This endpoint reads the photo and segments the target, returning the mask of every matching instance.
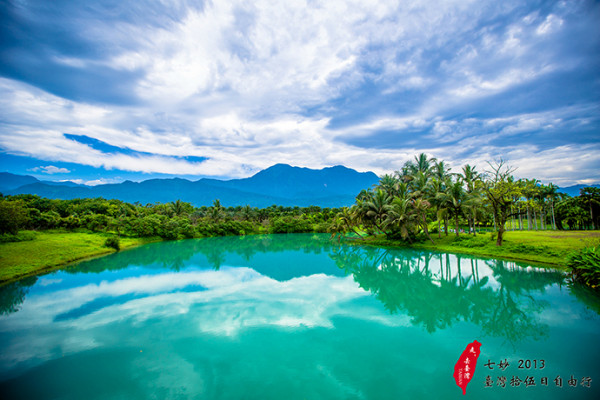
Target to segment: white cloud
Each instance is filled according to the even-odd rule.
[[[563,25],[563,20],[555,15],[551,14],[546,17],[544,22],[536,29],[536,33],[540,35],[545,35],[553,32],[559,29]]]
[[[48,174],[64,173],[68,173],[71,171],[66,168],[60,168],[55,166],[49,165],[47,166],[43,166],[37,167],[30,169],[30,171],[37,172]]]
[[[80,33],[94,43],[95,37],[109,37],[116,49],[107,59],[91,60],[62,55],[55,56],[54,62],[80,69],[107,67],[141,74],[129,84],[139,103],[127,105],[71,101],[9,79],[0,78],[0,105],[4,124],[0,128],[0,147],[5,151],[51,161],[73,162],[98,167],[153,173],[242,177],[279,162],[316,168],[338,164],[378,173],[391,172],[420,151],[448,153],[443,147],[476,134],[473,158],[483,157],[490,142],[488,122],[495,120],[502,136],[567,124],[561,116],[525,119],[520,109],[485,118],[455,116],[477,112],[477,103],[559,72],[575,70],[585,59],[561,56],[556,37],[572,28],[560,7],[545,16],[540,9],[523,14],[523,4],[516,1],[499,2],[449,1],[440,3],[371,1],[281,2],[258,1],[251,3],[236,1],[207,3],[203,10],[190,10],[161,27],[116,20],[113,26],[92,21]],[[349,144],[352,138],[366,138],[385,129],[402,133],[423,131],[412,136],[423,143],[400,148],[380,146],[362,147]],[[124,150],[120,152],[103,152],[64,137],[63,133],[89,136]],[[357,101],[354,90],[366,84],[376,86],[375,92],[362,91]],[[188,156],[208,158],[203,162],[190,162],[181,158]],[[340,122],[344,129],[331,128],[332,121]],[[404,106],[391,107],[398,98]],[[551,106],[548,115],[562,108]],[[566,136],[560,145],[570,144]],[[495,17],[497,24],[485,23]],[[483,125],[487,131],[474,132]]]
[[[345,303],[368,297],[369,293],[360,288],[352,276],[337,277],[320,274],[295,278],[282,282],[271,279],[245,267],[223,267],[218,271],[210,270],[139,276],[109,282],[105,281],[55,292],[29,295],[20,312],[10,315],[0,328],[1,332],[24,332],[15,341],[3,344],[11,350],[2,352],[3,366],[7,367],[33,358],[48,359],[53,356],[52,349],[60,348],[64,355],[96,347],[106,340],[128,340],[124,338],[108,338],[102,333],[104,328],[116,322],[137,324],[146,321],[159,319],[168,324],[185,322],[195,328],[198,333],[234,337],[253,327],[313,327],[333,328],[333,318],[344,317],[370,321],[389,326],[407,326],[411,323],[406,315],[389,316],[386,311],[376,306],[346,307]],[[62,320],[58,317],[98,300],[126,296],[135,296],[77,317]],[[190,291],[183,289],[198,286],[204,289]],[[173,341],[178,333],[174,332]]]

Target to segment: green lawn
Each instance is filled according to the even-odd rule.
[[[0,285],[20,278],[42,272],[46,272],[79,260],[111,253],[116,250],[104,246],[105,240],[111,235],[100,233],[88,233],[53,231],[35,232],[35,240],[6,243],[0,243]],[[127,248],[147,243],[149,239],[131,238],[122,238],[120,240],[121,249]]]
[[[496,245],[491,233],[480,234],[475,237],[471,235],[462,234],[457,238],[455,234],[443,235],[440,240],[436,234],[432,235],[435,245],[428,241],[414,244],[410,247],[448,252],[461,253],[513,260],[526,261],[562,268],[566,268],[566,259],[569,253],[587,246],[597,245],[600,241],[600,231],[505,231],[503,244],[500,248]],[[402,242],[390,241],[380,237],[375,238],[371,237],[363,241],[357,241],[360,243],[389,246],[407,246]]]

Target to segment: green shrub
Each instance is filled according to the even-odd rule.
[[[271,222],[269,233],[301,233],[312,232],[313,230],[312,224],[307,220],[298,218],[294,218],[289,216],[274,218]]]
[[[104,244],[104,246],[112,248],[119,252],[120,248],[120,241],[119,237],[114,236],[110,236],[112,237],[107,238]]]
[[[0,234],[0,243],[14,242],[29,241],[34,240],[36,236],[34,232],[28,231],[24,231],[13,235],[13,234],[8,233],[4,234]]]
[[[467,248],[483,247],[487,245],[488,241],[484,237],[480,236],[463,236],[465,235],[456,237],[450,245],[453,246]]]
[[[578,281],[584,284],[596,289],[600,288],[600,245],[593,247],[586,247],[579,251],[570,254],[567,260],[567,264],[572,270],[572,277],[574,281]]]

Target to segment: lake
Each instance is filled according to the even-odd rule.
[[[509,399],[600,398],[600,297],[582,286],[569,283],[565,273],[524,264],[445,253],[342,245],[324,235],[298,234],[216,238],[156,243],[81,263],[71,268],[13,283],[0,289],[0,391],[2,399],[348,399],[450,399],[471,398]],[[465,398],[453,377],[454,367],[462,353],[476,339],[482,346]]]

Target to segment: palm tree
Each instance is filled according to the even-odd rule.
[[[554,210],[554,203],[558,195],[558,186],[554,185],[553,183],[549,183],[546,187],[546,191],[545,194],[548,200],[549,200],[552,218],[552,229],[556,231],[556,222]]]
[[[342,236],[351,231],[355,232],[359,237],[363,237],[358,231],[356,225],[357,220],[355,216],[354,210],[352,210],[347,207],[343,207],[336,215],[333,222],[330,226],[329,230],[332,234],[332,239],[336,234],[339,235],[339,240],[341,240]]]
[[[427,226],[427,221],[426,217],[427,209],[430,207],[430,203],[422,198],[412,200],[412,207],[417,215],[420,224],[425,234],[430,241],[434,244],[435,243],[430,236]]]
[[[359,201],[365,201],[370,198],[372,197],[373,193],[371,189],[364,189],[356,196],[356,200]]]
[[[443,207],[443,202],[438,199],[438,194],[444,191],[445,188],[443,180],[433,177],[429,182],[427,190],[427,197],[430,204],[435,207],[435,213],[438,225],[438,238],[441,238],[441,227],[440,225],[443,212],[445,210]]]
[[[368,199],[362,203],[362,207],[364,210],[364,214],[367,219],[371,221],[380,232],[384,233],[383,222],[386,218],[392,198],[386,194],[383,190],[377,189],[375,193]]]
[[[396,196],[398,191],[399,180],[393,176],[388,174],[386,174],[381,177],[379,182],[378,187],[386,192],[390,196]]]
[[[403,166],[401,170],[395,172],[397,178],[404,182],[409,182],[413,179],[417,172],[421,172],[430,177],[431,173],[432,167],[437,160],[434,158],[430,158],[424,153],[422,153],[414,157],[414,161],[407,161]]]
[[[463,181],[459,178],[443,192],[438,195],[441,201],[446,204],[448,208],[451,212],[455,219],[456,232],[456,236],[459,236],[459,218],[463,210],[463,207],[467,201],[468,197],[466,192],[463,187]]]
[[[441,181],[445,180],[447,177],[451,176],[450,171],[450,167],[442,160],[440,161],[436,161],[433,166],[432,169],[432,173],[433,177],[434,177]]]
[[[536,179],[530,179],[532,180],[525,179],[524,184],[523,193],[526,199],[527,214],[528,226],[528,230],[532,230],[532,222],[531,209],[533,204],[532,201],[535,197],[537,189],[537,185],[539,181]],[[537,220],[535,224],[535,228],[537,231]]]
[[[415,162],[414,164],[416,171],[422,172],[426,174],[430,174],[432,165],[437,161],[436,158],[429,158],[425,153],[421,153],[417,156],[415,156]]]
[[[384,227],[390,230],[392,235],[398,232],[402,238],[412,243],[412,240],[410,236],[411,231],[414,229],[414,214],[411,209],[411,200],[407,198],[403,198],[395,197],[388,208],[386,219],[384,222]]]
[[[248,221],[250,221],[254,219],[255,215],[256,214],[254,209],[249,205],[246,205],[240,209],[240,213],[243,220]]]
[[[193,206],[189,203],[183,202],[179,199],[174,202],[169,203],[171,209],[176,216],[181,216],[190,212],[193,208]]]
[[[430,179],[428,174],[424,172],[420,171],[416,171],[408,186],[411,190],[410,196],[413,198],[424,198],[427,194],[429,181]]]
[[[212,220],[216,222],[218,222],[222,217],[223,212],[222,210],[223,208],[221,204],[219,199],[217,199],[213,201],[213,205],[209,210],[209,215]]]
[[[476,214],[477,208],[482,204],[481,193],[481,174],[473,167],[468,164],[463,167],[462,177],[466,186],[466,191],[469,198],[468,201],[470,205],[471,216],[466,216],[469,224],[469,230],[472,227],[473,234],[476,235],[475,227],[476,219]]]

